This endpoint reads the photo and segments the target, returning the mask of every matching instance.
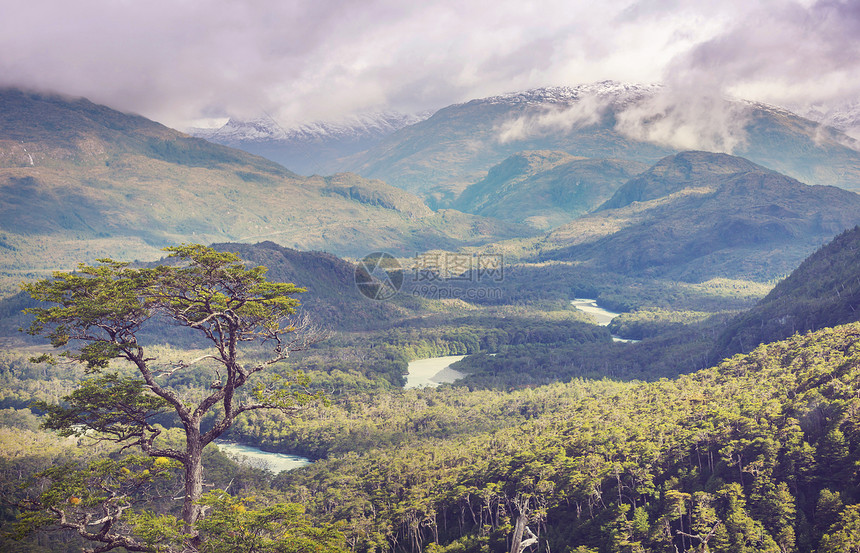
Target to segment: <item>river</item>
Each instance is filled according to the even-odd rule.
[[[219,441],[215,441],[220,451],[235,459],[241,464],[264,468],[276,474],[281,472],[295,469],[310,464],[310,460],[299,456],[280,453],[267,452],[254,447],[231,442]]]
[[[451,383],[465,376],[464,374],[450,368],[450,365],[464,358],[465,355],[447,356],[416,360],[408,363],[407,383],[403,386],[407,389],[427,387],[436,387],[443,383]],[[570,302],[575,307],[589,315],[599,326],[607,326],[613,318],[621,314],[599,307],[594,299],[582,298],[576,298]],[[635,342],[638,340],[631,340],[612,335],[612,339],[617,342]]]
[[[466,357],[465,355],[455,355],[416,360],[408,363],[407,381],[404,388],[409,389],[427,387],[436,387],[443,383],[452,383],[466,375],[450,368],[450,365]],[[300,456],[268,452],[247,445],[218,441],[217,445],[221,451],[232,457],[238,458],[243,463],[262,467],[276,473],[308,465],[312,462]],[[607,326],[613,318],[619,314],[599,307],[593,299],[577,298],[571,301],[572,305],[591,316],[599,326]],[[613,335],[613,340],[621,342],[633,342],[636,340],[627,340]]]
[[[598,306],[595,299],[583,298],[576,298],[571,300],[571,304],[591,317],[598,326],[608,326],[612,319],[621,314],[619,313],[610,311]],[[638,340],[625,339],[612,334],[612,339],[617,342],[632,343],[640,341]]]
[[[276,474],[281,472],[295,469],[310,464],[310,460],[300,456],[269,452],[250,446],[220,440],[215,443],[221,451],[231,457],[236,459],[242,464],[264,468]],[[450,365],[464,358],[464,355],[431,358],[413,361],[408,364],[408,370],[406,388],[436,387],[443,383],[450,383],[466,375],[450,368]]]
[[[451,383],[458,379],[463,378],[464,374],[450,368],[450,365],[464,358],[466,355],[458,355],[454,356],[447,356],[424,359],[409,362],[408,367],[407,381],[404,387],[407,389],[413,388],[430,387],[436,387],[443,383]]]

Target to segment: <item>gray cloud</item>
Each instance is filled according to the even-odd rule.
[[[642,82],[665,81],[668,89],[681,93],[696,91],[713,99],[727,93],[769,102],[796,105],[830,105],[860,97],[857,37],[860,33],[857,2],[826,1],[815,3],[772,1],[753,3],[739,0],[705,3],[694,0],[609,0],[599,3],[541,0],[535,2],[471,0],[414,3],[398,1],[299,0],[295,2],[205,0],[132,2],[100,0],[38,0],[7,4],[0,22],[0,84],[32,87],[79,95],[179,127],[201,117],[254,116],[265,110],[286,126],[300,121],[337,118],[354,112],[383,109],[416,111],[503,92],[550,85],[571,85],[605,79]]]

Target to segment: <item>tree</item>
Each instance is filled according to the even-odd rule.
[[[22,286],[34,299],[56,305],[26,309],[35,318],[27,331],[34,335],[47,335],[54,347],[66,349],[61,355],[84,364],[91,378],[85,381],[59,405],[40,405],[47,413],[46,427],[67,435],[92,435],[122,444],[124,448],[139,448],[146,457],[177,463],[184,473],[184,494],[182,511],[186,548],[197,551],[201,543],[196,526],[201,517],[203,481],[202,453],[205,447],[228,430],[240,414],[261,409],[279,409],[290,412],[319,396],[310,393],[303,375],[285,378],[270,374],[272,366],[321,337],[305,319],[296,320],[297,299],[293,296],[304,291],[292,284],[267,282],[264,267],[247,268],[238,256],[199,245],[184,245],[165,249],[177,262],[150,268],[131,268],[125,263],[103,258],[97,266],[80,265],[76,273],[57,272],[50,278]],[[86,538],[101,543],[94,551],[105,551],[121,546],[133,551],[146,546],[116,532],[132,506],[125,493],[92,496],[90,507],[101,500],[102,515],[95,517],[72,511],[87,506],[86,502],[63,502],[46,495],[29,505],[30,510],[40,510],[62,526],[73,529]],[[193,360],[167,364],[149,356],[140,338],[147,327],[169,324],[190,329],[208,346],[205,353]],[[185,433],[185,448],[160,446],[155,440],[163,430],[152,422],[156,415],[173,412]],[[171,386],[177,373],[189,372],[193,369],[212,371],[211,386],[188,393]],[[119,372],[115,359],[131,364],[133,378]],[[210,428],[201,427],[205,416],[216,416]],[[249,351],[249,344],[260,344],[263,351]],[[42,361],[56,362],[56,358],[41,356]],[[109,480],[120,482],[120,473]]]
[[[838,521],[832,525],[828,531],[823,537],[818,551],[822,553],[860,553],[860,505],[852,505],[847,507],[840,515]]]

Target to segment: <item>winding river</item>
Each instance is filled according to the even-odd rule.
[[[455,356],[447,356],[424,359],[409,362],[408,367],[407,381],[404,388],[436,387],[443,383],[451,383],[458,379],[463,378],[464,374],[450,368],[450,365],[464,358],[466,355],[457,355]]]
[[[598,326],[608,326],[612,319],[621,314],[619,313],[610,311],[598,306],[596,299],[582,298],[576,298],[571,300],[571,304],[591,317]],[[634,343],[640,340],[625,339],[612,334],[612,339],[617,342]]]
[[[299,456],[280,453],[267,452],[250,446],[220,440],[215,442],[220,451],[242,464],[263,468],[277,474],[281,472],[295,469],[310,464],[310,460]]]
[[[220,440],[215,443],[221,451],[242,464],[264,468],[276,474],[281,472],[295,469],[310,464],[310,460],[299,456],[279,453],[267,452],[255,447]],[[465,354],[432,358],[413,361],[408,364],[407,382],[404,387],[408,388],[436,387],[443,383],[450,383],[466,375],[450,368],[450,365],[464,358]]]
[[[455,355],[416,360],[408,363],[407,381],[404,388],[409,389],[427,387],[436,387],[444,383],[452,383],[466,375],[450,368],[452,364],[463,359],[466,355]],[[237,458],[240,463],[256,466],[261,466],[275,473],[290,470],[308,465],[312,461],[300,456],[268,452],[247,445],[218,441],[217,445],[221,451],[232,457]],[[577,298],[570,301],[573,306],[591,316],[598,325],[607,326],[613,318],[620,314],[599,307],[594,299]],[[635,342],[635,340],[628,340],[612,335],[613,340],[620,342]]]

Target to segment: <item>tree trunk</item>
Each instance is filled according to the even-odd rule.
[[[537,543],[538,539],[536,535],[528,528],[528,516],[530,512],[530,498],[521,498],[514,499],[513,503],[518,512],[511,544],[511,553],[521,553],[525,548]],[[524,540],[523,538],[524,534],[529,536]]]
[[[200,541],[194,526],[200,517],[201,507],[198,503],[202,495],[203,484],[202,457],[202,444],[198,423],[195,427],[186,425],[186,437],[187,441],[186,450],[185,475],[185,494],[182,515],[185,525],[185,531],[193,536],[191,544],[196,552]]]
[[[522,538],[528,521],[526,516],[521,511],[517,517],[517,518],[511,544],[511,553],[521,553],[522,549]]]

